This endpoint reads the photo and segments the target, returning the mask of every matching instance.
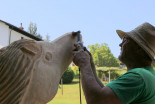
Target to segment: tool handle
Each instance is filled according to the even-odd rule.
[[[82,50],[84,48],[83,45],[81,38],[81,34],[80,33],[82,32],[78,31],[76,32],[77,34],[78,42],[77,40],[78,44],[82,47]]]

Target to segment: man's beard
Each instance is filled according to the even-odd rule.
[[[127,55],[126,57],[125,53],[120,53],[120,56],[119,54],[118,58],[124,65],[127,59]]]
[[[121,55],[119,55],[118,58],[123,64],[122,60],[123,62],[122,58],[123,59]]]

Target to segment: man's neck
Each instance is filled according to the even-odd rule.
[[[126,65],[127,67],[127,71],[131,70],[135,68],[142,68],[147,66],[151,66],[151,64],[143,64],[138,63],[134,64],[130,64]]]

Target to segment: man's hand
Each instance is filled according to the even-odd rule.
[[[94,64],[92,54],[88,51],[86,47],[84,47],[84,51],[85,51],[89,54],[90,58],[90,63],[93,64]]]
[[[75,48],[76,46],[77,51],[74,51],[73,54],[73,60],[74,64],[80,67],[82,66],[90,63],[90,57],[87,51],[84,51],[79,44],[74,44]]]
[[[82,81],[82,86],[85,96],[87,103],[88,104],[121,104],[121,102],[116,95],[112,90],[110,87],[106,86],[104,88],[104,86],[101,81],[97,78],[95,67],[95,65],[94,65],[92,57],[89,51],[85,49],[83,50],[79,44],[75,44],[75,46],[77,49],[77,51],[74,51],[74,56],[73,61],[75,64],[76,65],[80,67],[82,75],[81,77]]]

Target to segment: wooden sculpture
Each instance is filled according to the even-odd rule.
[[[72,61],[72,51],[77,40],[77,38],[75,35],[74,37],[72,33],[68,33],[64,35],[51,42],[51,43],[43,41],[37,42],[31,40],[27,40],[25,39],[16,41],[8,46],[0,50],[0,104],[45,104],[51,100],[53,99],[57,92],[59,82],[62,75]]]

